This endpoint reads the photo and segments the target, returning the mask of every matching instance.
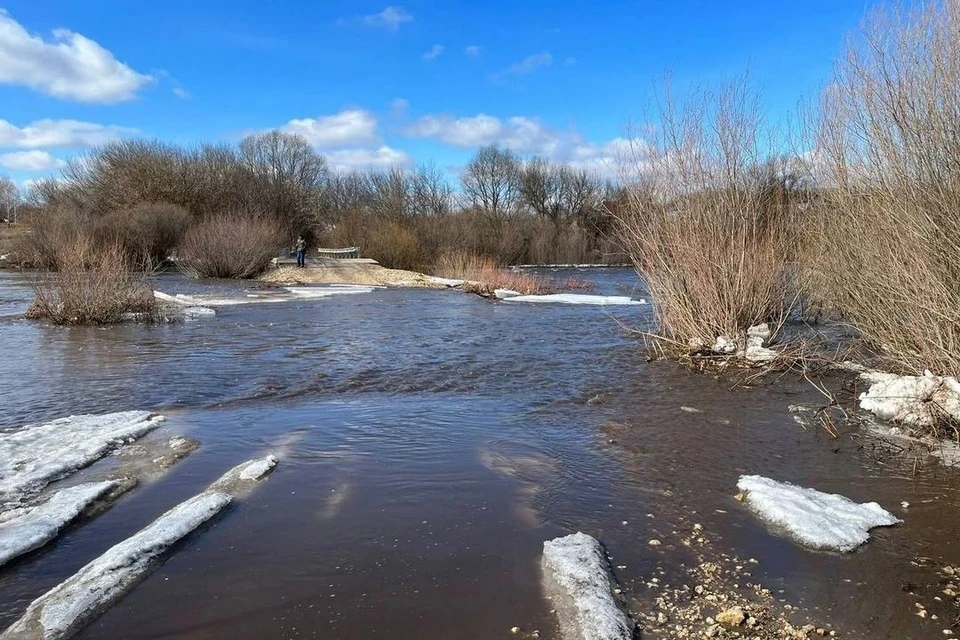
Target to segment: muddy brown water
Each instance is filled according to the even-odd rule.
[[[52,545],[0,570],[0,627],[12,623],[33,599],[173,505],[191,496],[233,464],[270,451],[282,460],[273,476],[216,522],[188,538],[158,570],[77,637],[115,639],[180,638],[512,638],[512,626],[557,638],[552,614],[540,591],[538,562],[543,540],[581,530],[605,543],[631,608],[651,612],[656,594],[645,584],[657,568],[682,577],[681,565],[693,561],[674,532],[700,523],[713,540],[713,551],[758,559],[755,577],[800,612],[798,620],[830,625],[844,638],[940,638],[957,616],[934,566],[959,563],[957,472],[882,455],[854,431],[833,438],[822,429],[799,427],[788,410],[790,404],[818,404],[821,397],[807,383],[785,379],[773,387],[730,389],[730,383],[686,373],[667,363],[647,364],[637,340],[621,331],[613,316],[635,327],[650,326],[651,308],[504,304],[447,291],[396,290],[288,303],[220,307],[216,319],[166,326],[57,328],[19,319],[32,296],[23,276],[0,273],[0,430],[76,413],[148,408],[169,415],[160,435],[184,434],[201,441],[201,448],[159,480],[137,488],[106,513],[67,532]],[[764,527],[733,497],[738,476],[755,473],[879,503],[905,520],[900,527],[878,530],[859,552],[845,555],[808,551]],[[598,293],[645,296],[630,270],[557,271],[596,282]],[[170,292],[243,295],[242,283],[195,283],[163,275],[157,287]],[[918,599],[940,620],[916,617]]]

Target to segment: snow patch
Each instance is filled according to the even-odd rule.
[[[582,305],[616,306],[631,305],[647,305],[646,299],[635,300],[627,296],[607,296],[583,294],[548,294],[546,295],[521,295],[505,298],[509,302],[548,303],[556,303]]]
[[[19,556],[43,546],[58,535],[61,529],[71,522],[98,499],[108,492],[119,486],[118,482],[107,481],[82,484],[57,491],[48,501],[35,506],[14,509],[0,515],[0,566]]]
[[[39,425],[28,425],[18,430],[0,434],[0,508],[6,503],[18,503],[40,492],[46,485],[94,462],[114,448],[139,437],[156,428],[165,418],[145,411],[128,411],[110,414],[70,416]]]
[[[960,383],[956,378],[934,375],[928,371],[922,376],[902,376],[890,373],[872,371],[861,374],[861,378],[871,384],[869,389],[860,395],[860,407],[883,420],[914,427],[929,427],[946,418],[951,418],[960,422]]]
[[[783,528],[800,543],[811,548],[833,550],[844,552],[852,551],[869,539],[869,530],[875,527],[896,525],[902,522],[874,502],[860,504],[840,495],[823,493],[815,490],[754,475],[740,477],[737,488],[746,494],[746,504],[763,520],[775,526]]]
[[[627,640],[633,637],[633,624],[618,605],[613,595],[608,563],[600,543],[591,536],[579,532],[574,534],[544,542],[543,561],[544,577],[548,596],[552,597],[560,625],[562,639],[567,640]]]
[[[429,283],[453,288],[463,286],[466,281],[461,279],[454,279],[435,276],[425,276],[425,280]]]
[[[230,470],[203,492],[169,510],[136,534],[111,548],[66,580],[32,602],[22,617],[0,635],[0,640],[26,639],[61,640],[71,636],[115,603],[152,571],[163,555],[182,539],[227,507],[237,495],[266,474],[276,465],[276,457],[270,456],[262,459],[248,461]]]
[[[497,299],[502,299],[515,298],[524,295],[519,292],[513,290],[505,289],[495,289],[493,293]]]

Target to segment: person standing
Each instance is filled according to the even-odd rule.
[[[306,243],[305,239],[301,236],[299,236],[296,245],[296,251],[297,267],[305,267],[306,247]]]

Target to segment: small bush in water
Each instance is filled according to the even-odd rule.
[[[98,250],[89,238],[79,234],[73,241],[63,245],[57,258],[58,271],[34,281],[35,300],[25,316],[32,319],[48,319],[57,324],[105,324],[119,322],[127,312],[148,313],[154,311],[156,303],[151,288],[143,281],[142,274],[132,269],[123,249],[117,243]]]
[[[253,278],[263,273],[284,243],[282,228],[276,221],[269,219],[242,217],[216,216],[205,220],[190,229],[184,236],[177,249],[180,268],[193,277],[226,278]]]

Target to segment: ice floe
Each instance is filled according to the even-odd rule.
[[[156,428],[165,418],[146,411],[128,411],[108,414],[71,416],[40,425],[29,425],[17,430],[0,434],[0,508],[9,503],[17,503],[38,493],[49,483],[92,463],[114,448],[139,437]]]
[[[584,294],[568,294],[524,295],[511,296],[503,299],[511,303],[519,302],[536,303],[555,303],[581,305],[618,306],[625,305],[647,305],[646,299],[635,300],[627,296],[608,296]]]
[[[154,290],[154,298],[173,305],[178,305],[186,316],[198,317],[209,312],[200,310],[212,307],[265,303],[286,302],[299,300],[323,298],[339,295],[370,293],[383,287],[343,284],[334,284],[330,285],[302,286],[291,286],[276,290],[265,290],[261,293],[249,293],[239,296],[168,294]],[[211,308],[210,312],[216,313]]]
[[[298,298],[304,298],[308,299],[329,297],[337,295],[344,295],[370,293],[382,287],[355,285],[328,285],[324,286],[298,287],[286,287],[285,290],[289,293]]]
[[[591,536],[580,532],[544,542],[543,565],[545,587],[548,597],[552,598],[563,640],[628,640],[633,637],[634,625],[620,607],[614,597],[608,562],[599,542]]]
[[[22,617],[0,635],[0,640],[60,640],[72,636],[122,597],[157,566],[159,561],[174,545],[227,507],[239,493],[245,491],[275,466],[276,458],[269,456],[263,459],[249,461],[230,470],[206,490],[169,510],[136,534],[114,546],[66,580],[32,602]]]
[[[903,376],[884,372],[870,371],[861,374],[861,378],[870,384],[869,389],[860,395],[859,399],[861,408],[874,414],[880,419],[913,427],[929,427],[946,418],[960,421],[960,383],[956,378],[934,375],[928,371],[922,376]]]
[[[219,512],[232,501],[232,496],[219,492],[204,492],[178,505],[133,536],[114,546],[68,579],[31,603],[22,617],[4,632],[0,637],[4,639],[35,639],[53,640],[70,637],[121,597],[151,570],[156,561],[173,545]]]
[[[746,504],[763,520],[776,527],[782,528],[800,543],[811,548],[849,552],[869,540],[869,530],[875,527],[895,525],[902,522],[874,502],[860,504],[840,495],[824,493],[819,491],[773,480],[760,476],[740,476],[737,488],[745,494]]]
[[[119,487],[120,483],[113,481],[105,481],[82,484],[56,491],[50,499],[35,506],[18,508],[0,514],[0,566],[19,556],[43,546],[56,537],[61,529],[70,523],[95,502],[106,494]]]

